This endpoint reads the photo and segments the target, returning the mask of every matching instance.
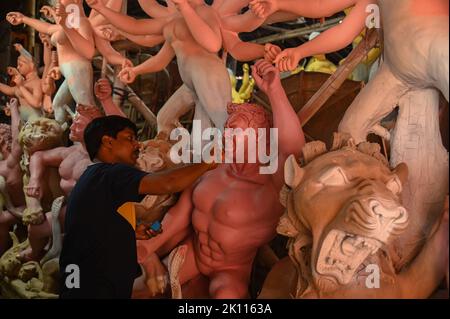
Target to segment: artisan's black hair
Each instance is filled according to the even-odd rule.
[[[135,124],[127,118],[121,116],[115,115],[100,117],[93,120],[88,124],[84,132],[84,140],[85,146],[91,160],[95,158],[101,145],[103,136],[108,136],[113,138],[117,138],[118,133],[126,128],[132,129],[136,135],[137,133],[137,128]]]

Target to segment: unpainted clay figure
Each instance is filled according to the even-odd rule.
[[[57,168],[60,179],[59,185],[67,198],[76,182],[86,168],[91,162],[87,153],[83,145],[83,133],[86,126],[95,118],[103,116],[101,110],[95,106],[90,106],[78,105],[76,114],[71,125],[69,138],[75,144],[68,147],[58,147],[47,150],[35,152],[31,157],[29,167],[30,175],[29,182],[26,188],[27,195],[41,200],[44,194],[44,186],[41,184],[45,181],[44,177],[49,167]],[[52,217],[51,212],[45,213],[45,219],[42,223],[29,225],[28,232],[28,237],[30,244],[29,249],[25,250],[22,257],[23,261],[33,260],[37,261],[43,257],[44,249],[52,232]],[[64,225],[65,205],[59,216],[60,225]]]
[[[41,84],[43,95],[43,109],[45,112],[50,114],[53,113],[52,98],[53,95],[56,91],[56,86],[55,81],[60,79],[61,75],[58,64],[57,57],[57,52],[52,50],[53,46],[51,43],[49,34],[39,33],[39,36],[44,47],[43,59],[44,61],[44,70],[42,75]]]
[[[364,142],[356,146],[349,136],[336,134],[331,152],[327,152],[325,144],[319,141],[306,144],[303,149],[303,164],[301,168],[293,155],[285,163],[285,186],[280,194],[281,200],[286,209],[277,227],[278,233],[289,237],[288,245],[289,255],[274,266],[266,279],[259,298],[426,298],[431,295],[445,276],[447,261],[444,249],[448,249],[448,215],[434,225],[435,233],[430,237],[418,256],[405,261],[403,257],[403,243],[408,241],[420,245],[407,231],[409,225],[420,222],[420,218],[408,212],[402,204],[401,194],[408,175],[408,167],[401,162],[393,171],[389,167],[387,161],[381,153],[379,145]]]
[[[21,44],[14,44],[15,48],[20,54],[17,60],[17,69],[9,68],[8,73],[13,76],[13,81],[16,86],[10,86],[0,83],[0,92],[1,92],[7,95],[17,97],[19,100],[20,105],[19,110],[21,118],[24,122],[38,117],[42,115],[41,109],[42,107],[42,94],[41,81],[38,74],[36,65],[30,53],[23,48]]]
[[[266,18],[277,11],[294,13],[295,15],[311,18],[320,18],[330,16],[349,7],[355,6],[346,18],[340,24],[325,31],[313,40],[309,41],[298,47],[286,49],[276,56],[275,63],[280,71],[291,71],[295,69],[301,59],[317,54],[323,54],[337,51],[352,43],[352,42],[365,27],[367,18],[371,14],[370,5],[376,4],[377,0],[314,0],[310,1],[300,0],[251,0],[250,7],[255,14],[261,18]]]
[[[165,18],[147,19],[143,21],[134,19],[125,15],[119,14],[108,9],[97,0],[88,0],[87,3],[103,15],[116,27],[128,33],[141,34],[153,34],[163,33],[165,42],[159,53],[138,66],[125,68],[118,75],[124,83],[134,82],[136,75],[161,71],[176,57],[181,77],[187,90],[191,93],[195,102],[195,119],[201,120],[203,127],[211,127],[210,118],[215,125],[222,130],[226,117],[226,104],[231,101],[231,90],[228,75],[222,61],[216,54],[222,46],[220,30],[220,20],[213,10],[206,5],[202,0],[176,0],[177,12]],[[180,94],[176,94],[166,103],[179,103],[176,98]],[[160,31],[148,27],[148,25],[160,24]],[[166,108],[178,109],[175,104]]]
[[[22,154],[22,150],[19,144],[18,139],[20,121],[18,108],[19,108],[17,99],[12,99],[9,104],[11,115],[11,125],[10,129],[6,124],[1,124],[0,135],[1,152],[4,159],[0,161],[0,178],[4,180],[4,186],[1,190],[6,209],[0,213],[0,257],[9,246],[9,231],[11,226],[21,221],[21,215],[17,213],[23,211],[25,204],[25,200],[23,192],[23,175],[20,165],[20,161]]]
[[[30,157],[36,152],[51,149],[62,145],[62,135],[63,131],[60,125],[54,120],[41,117],[29,121],[24,124],[19,133],[18,139],[23,151],[22,158],[20,164],[23,172],[24,190],[26,191],[28,184],[30,175],[29,166]],[[24,224],[40,224],[44,220],[43,207],[49,207],[54,199],[62,193],[57,182],[56,176],[53,171],[49,171],[42,182],[42,184],[45,189],[42,193],[44,194],[41,200],[25,195],[26,207],[23,213],[22,220]]]
[[[201,274],[210,278],[209,291],[212,298],[248,298],[248,286],[253,260],[259,247],[270,241],[274,236],[277,222],[283,210],[277,198],[283,182],[283,165],[278,166],[274,174],[260,174],[260,157],[256,156],[256,163],[249,162],[248,158],[241,164],[235,162],[230,164],[220,164],[216,170],[206,174],[192,187],[184,191],[176,205],[169,210],[162,222],[162,234],[145,241],[138,241],[138,256],[147,276],[146,284],[151,294],[164,289],[164,269],[155,256],[163,257],[179,244],[185,256],[184,264],[179,263],[179,272],[171,274],[172,278],[179,279],[178,284],[183,284]],[[278,154],[278,162],[282,164],[290,154],[299,154],[304,142],[301,126],[282,88],[278,72],[270,63],[262,60],[257,62],[252,73],[259,88],[265,92],[270,100],[273,112],[273,127],[278,128]],[[256,129],[261,128],[268,130],[271,126],[271,118],[262,107],[251,104],[230,104],[228,108],[229,116],[226,123],[226,128]],[[136,282],[136,291],[147,289]],[[236,137],[236,141],[246,139],[243,135]],[[258,143],[269,142],[263,138]]]
[[[40,32],[50,35],[52,44],[56,46],[58,54],[58,58],[60,70],[65,79],[63,83],[59,88],[57,93],[53,101],[53,107],[55,114],[55,119],[61,124],[65,122],[66,118],[66,112],[63,106],[68,105],[73,98],[78,104],[87,105],[95,105],[92,87],[93,87],[93,73],[91,61],[95,53],[96,44],[100,51],[115,64],[121,64],[125,63],[126,59],[116,52],[112,52],[104,39],[96,41],[92,28],[91,21],[85,15],[81,0],[58,0],[55,10],[44,9],[51,12],[57,24],[51,24],[40,20],[27,17],[18,12],[9,12],[6,19],[12,24],[17,25],[24,23]],[[76,6],[78,15],[76,19],[68,20],[68,15],[65,9],[69,6]],[[70,23],[79,23],[79,26],[75,26]],[[78,81],[81,77],[84,81]],[[111,5],[109,1],[107,5]]]
[[[272,60],[281,50],[272,44],[262,45],[242,42],[235,31],[228,31],[223,28],[222,14],[236,14],[238,10],[247,5],[249,1],[238,1],[229,8],[222,9],[221,2],[216,3],[210,7],[200,0],[191,1],[179,0],[172,2],[168,1],[168,7],[163,7],[154,1],[140,2],[145,12],[155,18],[138,20],[116,13],[101,6],[98,0],[87,1],[91,6],[101,13],[125,36],[135,42],[146,45],[143,41],[142,36],[154,37],[147,40],[153,45],[160,39],[154,38],[163,34],[166,41],[162,49],[157,55],[138,66],[131,68],[125,68],[120,74],[122,80],[128,83],[133,81],[137,75],[162,70],[176,55],[180,72],[184,83],[171,97],[157,115],[158,127],[158,132],[163,132],[168,136],[173,128],[179,126],[179,118],[186,113],[195,105],[195,119],[201,119],[204,127],[210,127],[208,117],[218,128],[222,128],[226,118],[226,105],[230,101],[228,77],[223,62],[217,57],[217,53],[222,46],[235,58],[246,61],[262,57]],[[111,36],[112,29],[102,29]],[[175,26],[184,32],[180,33],[174,31]],[[241,31],[248,31],[243,26]]]
[[[420,216],[420,221],[409,226],[407,230],[419,242],[424,243],[429,234],[431,227],[441,214],[445,197],[448,193],[448,173],[449,169],[448,154],[442,143],[442,139],[439,128],[439,90],[448,102],[449,92],[449,31],[449,2],[445,0],[410,0],[390,1],[378,0],[383,30],[383,62],[375,76],[361,91],[347,110],[339,126],[339,131],[350,134],[357,143],[364,141],[369,133],[375,133],[390,140],[390,165],[394,166],[403,161],[410,169],[410,176],[402,194],[404,204],[412,216]],[[389,132],[380,125],[380,121],[393,111],[396,106],[399,106],[395,129]],[[406,242],[404,248],[404,257],[407,261],[417,254],[419,246]],[[430,227],[422,227],[426,223]]]

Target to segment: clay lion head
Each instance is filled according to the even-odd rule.
[[[398,235],[406,228],[408,221],[408,213],[402,205],[400,196],[407,174],[406,164],[401,164],[391,171],[386,160],[380,153],[378,144],[364,143],[354,146],[351,139],[346,140],[335,134],[335,141],[331,151],[327,152],[325,144],[321,142],[313,142],[306,145],[303,150],[303,168],[299,165],[292,155],[285,163],[285,186],[281,193],[281,200],[286,209],[285,213],[281,218],[276,231],[291,238],[289,245],[289,253],[294,262],[300,269],[309,285],[313,285],[316,291],[331,292],[356,280],[369,256],[376,254],[391,245],[394,237]],[[307,287],[298,287],[297,291],[301,294]]]

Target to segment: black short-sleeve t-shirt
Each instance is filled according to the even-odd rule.
[[[96,163],[88,167],[78,180],[69,197],[67,207],[65,221],[65,234],[60,259],[60,269],[61,277],[60,298],[130,298],[134,279],[140,274],[137,262],[135,231],[125,218],[117,212],[118,208],[126,202],[140,202],[145,195],[139,195],[139,185],[141,180],[147,173],[125,164],[118,164]],[[67,287],[66,279],[72,272],[73,266],[65,268],[69,265],[77,265],[79,270],[79,287]]]

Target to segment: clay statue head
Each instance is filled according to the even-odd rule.
[[[0,150],[2,157],[0,160],[2,159],[6,159],[9,154],[10,154],[11,150],[12,138],[11,129],[10,125],[2,123],[0,123]]]
[[[266,144],[266,151],[269,149],[267,145],[269,145],[270,139],[269,131],[272,125],[271,115],[260,105],[248,103],[237,104],[233,103],[229,103],[227,107],[228,118],[225,124],[225,131],[224,135],[225,139],[233,139],[233,147],[236,152],[236,145],[245,145],[245,149],[249,152],[255,152],[256,159],[258,155],[257,152],[258,145],[261,141]],[[255,139],[256,143],[248,143],[250,139],[248,134],[245,131],[249,129],[255,133]],[[259,129],[263,129],[266,132],[265,136],[259,134]],[[240,129],[244,132],[240,133],[238,129]],[[223,145],[227,146],[226,141]],[[246,151],[245,157],[247,157],[247,153]],[[227,129],[234,129],[231,131]]]
[[[62,135],[63,131],[60,125],[54,120],[46,118],[35,118],[37,119],[30,120],[26,122],[19,133],[19,142],[25,152],[30,155],[37,151],[50,149],[62,145]]]
[[[164,140],[156,139],[152,139],[154,140],[149,140],[142,143],[141,147],[137,161],[137,167],[142,170],[148,172],[156,172],[165,169],[170,168],[176,166],[170,159],[169,153],[172,146],[172,144]]]
[[[355,146],[350,142],[343,147],[335,144],[332,151],[327,153],[325,145],[321,142],[308,143],[303,149],[305,166],[301,168],[292,155],[285,163],[285,181],[287,185],[281,193],[282,203],[287,208],[279,223],[277,232],[292,238],[290,249],[290,255],[295,264],[308,268],[299,271],[304,274],[309,271],[310,284],[314,284],[316,290],[322,292],[330,292],[357,280],[358,273],[364,268],[364,263],[369,256],[387,251],[395,236],[401,234],[408,222],[408,213],[401,203],[400,196],[407,173],[406,165],[401,164],[392,172],[379,151],[379,145],[365,142]],[[297,288],[301,291],[307,287]]]
[[[17,70],[24,76],[25,76],[30,73],[38,71],[37,70],[36,65],[31,54],[20,45],[16,45],[17,49],[20,54],[17,60]]]
[[[83,138],[83,134],[86,127],[93,119],[104,116],[100,109],[95,106],[89,106],[78,104],[76,110],[76,114],[73,119],[72,125],[70,127],[70,133],[69,138],[74,142],[84,142]]]

